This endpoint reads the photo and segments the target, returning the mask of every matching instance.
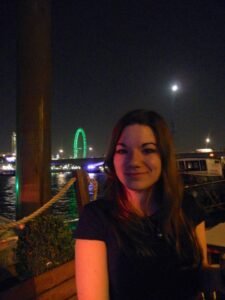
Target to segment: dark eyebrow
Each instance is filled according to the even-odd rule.
[[[120,146],[127,147],[126,144],[122,143],[117,143],[116,146]]]
[[[152,142],[150,142],[142,144],[142,148],[143,147],[147,146],[152,145],[157,147],[157,144]]]

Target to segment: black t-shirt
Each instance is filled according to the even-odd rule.
[[[125,251],[119,246],[117,237],[114,231],[118,229],[110,213],[113,205],[105,199],[100,199],[90,203],[85,206],[80,218],[75,234],[76,239],[98,240],[106,242],[109,276],[110,296],[110,300],[186,300],[197,299],[198,291],[198,276],[199,268],[182,268],[179,261],[175,250],[164,238],[159,228],[160,216],[158,212],[151,216],[143,219],[143,236],[151,249],[153,255],[147,256],[141,255],[134,251]],[[195,226],[205,219],[199,209],[190,209],[187,214],[191,213],[191,217]],[[122,234],[123,242],[129,244],[129,240],[126,236]]]

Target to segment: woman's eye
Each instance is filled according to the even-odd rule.
[[[141,151],[145,154],[157,153],[159,151],[156,149],[149,148],[145,148]]]
[[[125,149],[118,149],[114,152],[117,154],[126,154],[127,152],[127,150]]]

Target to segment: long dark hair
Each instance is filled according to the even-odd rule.
[[[133,211],[128,202],[122,185],[116,175],[113,162],[114,155],[117,143],[125,127],[135,124],[147,125],[152,129],[155,135],[157,143],[157,147],[161,158],[162,170],[160,178],[154,187],[152,196],[156,202],[160,210],[160,215],[161,229],[164,235],[169,242],[175,245],[176,250],[179,256],[185,260],[191,255],[193,259],[193,263],[198,263],[201,259],[201,253],[193,228],[183,213],[182,209],[183,191],[183,186],[182,181],[176,166],[176,161],[175,150],[172,137],[169,129],[164,119],[157,113],[153,111],[141,110],[135,110],[128,113],[121,118],[113,129],[111,140],[106,157],[105,161],[107,177],[106,186],[106,196],[116,204],[115,216],[120,220],[126,220],[128,225],[128,235],[130,230],[131,240],[133,233],[132,227],[137,232],[137,225],[141,223],[141,218]],[[133,237],[135,238],[137,242],[137,237]],[[137,246],[140,247],[141,243]]]

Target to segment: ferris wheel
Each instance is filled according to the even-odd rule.
[[[87,152],[87,143],[85,131],[84,132],[83,128],[78,128],[75,133],[74,137],[73,150],[73,157],[76,158],[86,158]]]

